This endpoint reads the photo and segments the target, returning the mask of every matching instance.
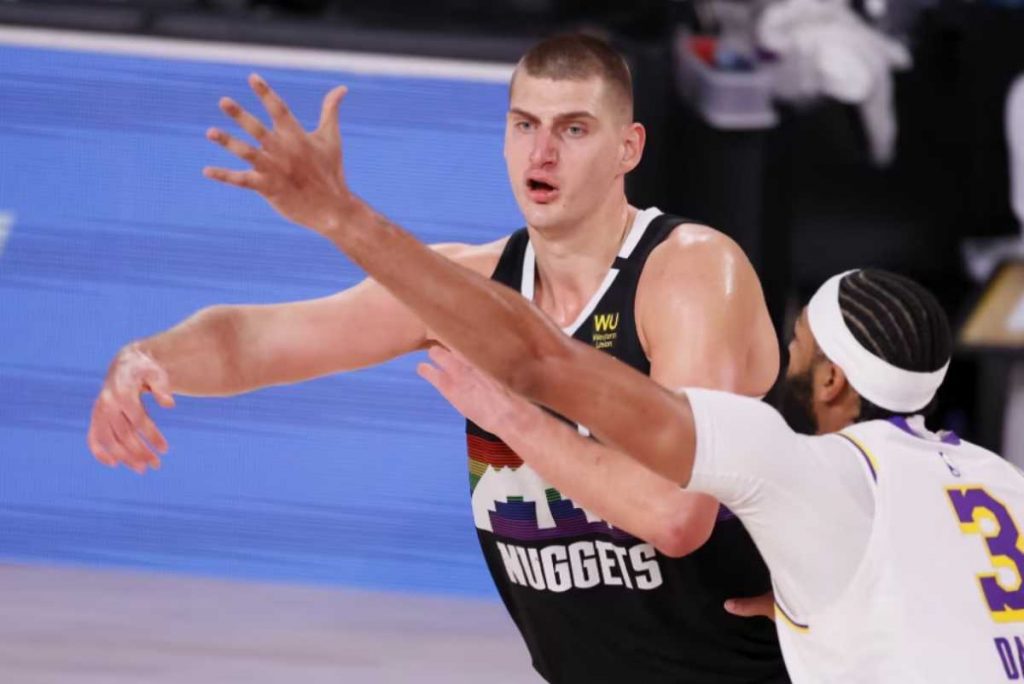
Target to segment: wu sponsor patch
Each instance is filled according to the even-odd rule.
[[[593,322],[593,332],[592,341],[595,348],[600,349],[612,348],[617,338],[617,330],[620,318],[620,314],[616,312],[607,314],[595,314]]]

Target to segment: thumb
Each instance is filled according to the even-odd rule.
[[[729,613],[736,616],[745,618],[756,617],[766,617],[774,619],[774,603],[770,594],[761,596],[749,598],[735,598],[727,600],[724,605],[724,609]]]
[[[166,371],[160,367],[149,369],[144,378],[144,388],[152,393],[158,404],[164,408],[173,408],[175,405],[175,400],[173,396],[169,379]]]
[[[325,96],[322,107],[321,116],[318,128],[318,132],[323,132],[336,137],[339,133],[339,112],[341,103],[348,91],[347,86],[338,86],[333,89]]]

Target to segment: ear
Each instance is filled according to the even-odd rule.
[[[639,163],[643,152],[646,140],[646,131],[642,124],[634,122],[629,124],[625,128],[622,149],[622,154],[621,163],[622,173],[626,174],[633,170]]]
[[[818,364],[813,375],[813,390],[816,401],[823,404],[833,404],[842,397],[849,386],[845,373],[835,364],[827,359]]]

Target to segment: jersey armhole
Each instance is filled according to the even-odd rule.
[[[847,582],[833,599],[810,614],[811,619],[827,620],[830,613],[844,608],[843,604],[858,585],[865,581],[865,575],[871,571],[878,535],[884,531],[877,523],[881,510],[880,491],[878,481],[878,462],[874,455],[861,440],[846,433],[840,432],[831,434],[843,441],[861,464],[861,470],[872,496],[873,508],[870,519],[871,525],[862,554]]]
[[[785,625],[792,631],[799,633],[808,633],[811,628],[809,623],[804,619],[786,607],[788,602],[781,591],[776,584],[772,581],[772,589],[774,596],[774,608],[776,621]]]
[[[843,432],[839,432],[834,434],[840,438],[857,454],[858,460],[873,492],[874,492],[878,485],[878,462],[874,455],[860,440],[853,436]]]

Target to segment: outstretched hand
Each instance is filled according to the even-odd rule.
[[[464,416],[489,432],[499,434],[510,420],[524,415],[537,409],[525,399],[511,392],[492,378],[473,366],[461,356],[441,346],[434,346],[429,352],[429,358],[434,363],[420,363],[417,369],[418,374],[429,382]]]
[[[318,127],[309,133],[303,128],[282,98],[256,73],[249,77],[249,85],[260,99],[272,123],[271,129],[229,97],[219,101],[220,108],[259,144],[254,146],[217,128],[209,128],[206,136],[252,166],[247,170],[232,170],[216,167],[207,167],[202,171],[206,177],[231,185],[254,190],[264,197],[271,206],[287,219],[322,233],[329,230],[331,211],[350,196],[343,174],[341,141],[338,118],[340,105],[347,91],[345,86],[336,87],[325,96]]]

